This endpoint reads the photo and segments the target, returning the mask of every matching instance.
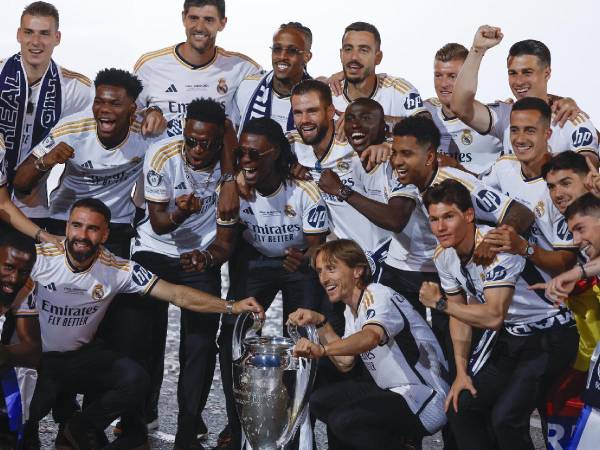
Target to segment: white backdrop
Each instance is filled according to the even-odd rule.
[[[600,127],[599,77],[600,69],[600,3],[596,0],[545,1],[527,0],[456,0],[452,1],[426,0],[411,2],[396,0],[227,0],[228,25],[217,39],[217,44],[226,49],[247,54],[265,67],[270,67],[270,51],[271,37],[278,24],[294,20],[309,26],[313,32],[313,58],[308,71],[314,76],[334,73],[340,69],[338,52],[344,27],[354,21],[361,20],[373,23],[381,32],[384,57],[378,71],[406,78],[416,86],[425,99],[434,94],[432,82],[432,62],[435,51],[447,42],[459,42],[469,48],[475,31],[483,23],[502,27],[505,37],[503,42],[487,54],[481,70],[478,99],[489,101],[510,96],[506,73],[506,55],[511,44],[521,39],[534,38],[545,42],[551,50],[553,60],[550,93],[573,97]],[[55,59],[64,66],[93,78],[98,70],[106,67],[131,68],[141,54],[177,43],[185,38],[180,17],[183,0],[53,0],[61,15],[62,44],[55,49]],[[0,58],[17,52],[16,32],[21,11],[30,0],[0,0],[2,11],[0,22]]]

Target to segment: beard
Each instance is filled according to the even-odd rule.
[[[83,262],[88,259],[95,254],[98,250],[100,246],[99,244],[93,246],[92,242],[86,239],[77,239],[73,240],[67,239],[67,246],[70,256],[79,263]],[[86,251],[76,251],[74,245],[79,242],[87,244],[91,248]]]
[[[327,126],[323,126],[317,125],[317,131],[315,135],[311,137],[306,137],[301,129],[297,130],[305,144],[310,145],[315,145],[322,141],[326,135],[328,130]]]

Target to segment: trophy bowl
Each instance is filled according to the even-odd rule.
[[[235,326],[233,344],[233,387],[236,406],[241,425],[249,445],[255,450],[273,450],[283,448],[293,437],[305,414],[306,407],[316,372],[316,364],[305,358],[297,358],[293,356],[293,348],[301,333],[294,327],[287,327],[290,337],[256,335],[263,323],[258,321],[257,317],[249,314],[239,316]],[[318,343],[316,330],[312,327],[305,327],[304,333],[308,339]],[[250,318],[252,327],[248,328]]]

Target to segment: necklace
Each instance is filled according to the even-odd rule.
[[[190,165],[185,155],[184,146],[181,146],[181,156],[183,163],[184,170],[186,178],[192,186],[194,196],[198,198],[204,198],[204,196],[208,190],[208,186],[212,181],[212,176],[217,165],[217,162],[212,166],[211,170],[205,180],[201,183],[197,182],[194,176],[195,169]]]

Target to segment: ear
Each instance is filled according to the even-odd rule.
[[[303,59],[306,66],[308,63],[312,58],[312,56],[313,56],[311,51],[305,51],[304,55],[303,53]]]
[[[329,121],[333,120],[333,119],[335,115],[335,107],[332,102],[332,104],[328,106],[327,111],[327,117]]]
[[[186,12],[184,11],[182,11],[181,16],[182,20],[182,24],[183,22],[185,25]]]
[[[355,281],[360,280],[364,273],[365,269],[363,266],[358,266],[353,269],[353,280]]]
[[[136,118],[137,105],[134,99],[129,107],[130,121],[130,123],[134,123]]]
[[[546,139],[548,142],[552,134],[552,130],[550,126],[549,126],[546,131]]]
[[[224,17],[224,18],[220,20],[220,25],[218,31],[223,31],[227,23],[227,17]]]
[[[437,159],[437,152],[436,150],[431,144],[427,150],[426,163],[426,165],[431,166],[433,166]]]
[[[466,219],[467,223],[473,223],[475,219],[475,215],[473,207],[464,212],[465,221]]]
[[[21,40],[21,28],[20,26],[17,30],[16,39],[17,37],[17,41],[20,45],[22,43]]]
[[[60,44],[61,40],[61,36],[62,36],[60,31],[56,31],[56,45]]]
[[[106,228],[104,232],[100,243],[104,245],[107,241],[109,237],[110,231],[108,224],[105,224]]]
[[[375,56],[375,65],[379,65],[381,62],[383,57],[383,53],[381,50],[377,50]]]
[[[549,80],[551,77],[551,68],[549,65],[544,71],[544,77],[545,81],[549,81]]]

